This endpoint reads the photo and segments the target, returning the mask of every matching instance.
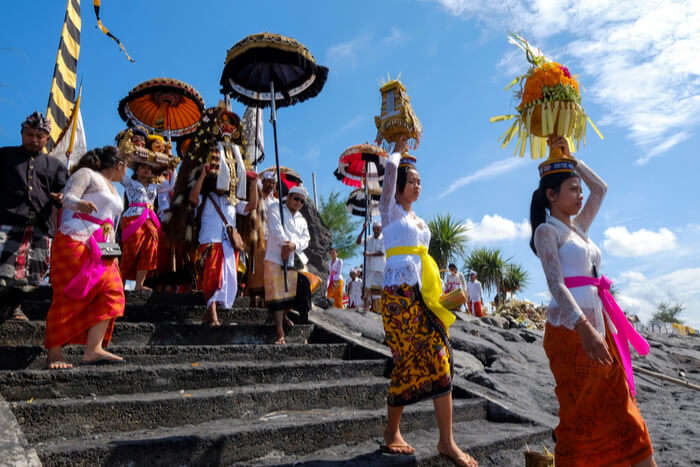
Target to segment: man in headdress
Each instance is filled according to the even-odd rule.
[[[67,168],[57,159],[43,153],[50,131],[50,121],[38,112],[33,112],[21,125],[22,146],[0,148],[0,185],[3,191],[0,201],[0,302],[4,306],[3,314],[11,315],[16,319],[27,319],[20,309],[21,291],[40,284],[48,269],[50,245],[49,228],[54,208],[59,208],[67,178]]]
[[[267,246],[264,264],[265,299],[269,312],[274,313],[277,335],[276,344],[286,344],[283,326],[286,314],[292,307],[300,313],[302,322],[308,321],[308,313],[311,308],[311,283],[303,271],[308,260],[303,251],[308,247],[310,236],[307,223],[300,211],[308,197],[306,190],[301,186],[294,186],[289,192],[283,205],[284,223],[280,220],[280,209],[278,203],[270,205],[267,215]],[[284,272],[285,263],[287,267],[287,291],[285,291]]]

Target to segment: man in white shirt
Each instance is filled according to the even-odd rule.
[[[467,286],[468,300],[468,305],[470,314],[479,317],[483,317],[482,306],[482,288],[481,284],[477,279],[477,274],[473,270],[470,274],[470,281]]]
[[[306,190],[301,186],[295,186],[289,192],[282,208],[284,213],[284,223],[281,222],[279,203],[271,204],[267,215],[267,246],[264,265],[265,299],[269,311],[274,313],[277,336],[276,344],[286,344],[283,326],[288,311],[293,307],[300,313],[302,322],[308,321],[308,313],[311,307],[311,288],[309,278],[303,273],[308,260],[303,251],[308,247],[310,236],[307,223],[300,211],[308,197]],[[284,269],[283,265],[287,265],[287,290],[285,291]],[[295,265],[295,257],[299,260],[300,265]]]
[[[386,262],[385,256],[384,239],[382,235],[382,226],[380,222],[376,221],[372,224],[373,234],[367,238],[367,246],[365,255],[367,258],[367,273],[365,279],[365,299],[370,302],[370,310],[380,313],[379,301],[383,287],[384,275],[384,270]],[[357,239],[357,244],[361,244],[364,231],[364,227]]]
[[[226,188],[230,188],[230,178],[231,168],[217,157],[205,165],[190,193],[189,200],[192,204],[197,205],[200,212],[199,246],[195,256],[195,263],[199,266],[198,287],[203,291],[207,304],[207,311],[201,321],[212,326],[221,326],[217,314],[217,302],[230,309],[233,305],[238,291],[237,268],[238,254],[235,250],[226,229],[232,227],[235,231],[236,221],[236,214],[247,215],[257,206],[257,191],[254,189],[249,202],[241,201],[233,204]]]

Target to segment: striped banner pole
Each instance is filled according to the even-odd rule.
[[[46,114],[51,124],[50,136],[46,148],[49,153],[69,126],[74,106],[75,93],[77,82],[77,66],[80,50],[81,19],[80,12],[80,0],[68,0],[65,17],[60,39]]]

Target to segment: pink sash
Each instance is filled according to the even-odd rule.
[[[142,207],[144,208],[142,213],[138,219],[130,224],[122,230],[122,236],[121,234],[122,241],[126,241],[130,237],[137,232],[140,227],[150,218],[160,232],[161,226],[157,216],[148,203],[133,203],[128,207]]]
[[[650,348],[648,342],[638,333],[628,320],[610,293],[611,281],[603,275],[599,278],[580,276],[568,277],[564,279],[565,284],[568,288],[572,288],[586,286],[593,286],[597,287],[599,297],[608,316],[617,330],[617,334],[613,335],[620,354],[631,394],[635,398],[635,388],[631,357],[628,342],[632,344],[636,351],[641,355],[648,355]]]
[[[88,247],[89,255],[87,261],[84,262],[80,270],[74,278],[65,286],[64,291],[65,295],[72,299],[79,300],[84,299],[99,280],[104,272],[105,268],[101,258],[101,253],[98,242],[106,242],[102,228],[97,228],[88,241]],[[111,219],[98,219],[88,214],[80,213],[74,213],[73,218],[77,218],[102,226],[106,224],[114,225]]]

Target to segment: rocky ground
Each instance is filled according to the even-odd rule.
[[[457,375],[470,389],[496,399],[519,413],[553,428],[558,422],[557,414],[558,406],[554,391],[554,383],[542,345],[543,331],[519,328],[505,329],[501,326],[509,326],[508,320],[491,318],[475,319],[460,313],[458,321],[450,328]],[[639,405],[650,431],[655,450],[655,457],[659,466],[700,466],[700,393],[694,390],[638,374],[636,378]],[[700,338],[662,335],[647,335],[652,350],[647,357],[635,357],[634,364],[674,377],[682,375],[691,383],[700,384]],[[316,318],[332,324],[350,333],[379,343],[383,342],[383,328],[380,316],[369,312],[330,309],[314,313]]]

